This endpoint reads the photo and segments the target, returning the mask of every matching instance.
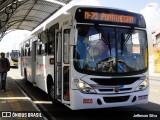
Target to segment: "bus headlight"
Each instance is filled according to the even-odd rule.
[[[74,82],[77,87],[81,92],[86,93],[96,93],[94,89],[86,83],[83,81],[76,79],[74,79]]]
[[[135,91],[140,91],[146,89],[147,86],[148,88],[148,80],[146,79],[144,80],[143,80],[141,84],[139,84]]]

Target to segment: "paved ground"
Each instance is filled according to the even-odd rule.
[[[149,101],[151,101],[152,102],[160,105],[160,73],[155,73],[151,75],[150,76],[150,86],[149,97]]]
[[[4,92],[0,91],[0,120],[32,120],[32,119],[36,120],[42,120],[45,118],[41,117],[42,116],[43,116],[39,111],[39,110],[32,102],[29,97],[26,96],[23,92],[17,85],[14,81],[13,79],[21,79],[23,78],[18,74],[13,73],[13,70],[12,70],[8,72],[7,83],[6,87],[6,91]],[[31,117],[32,114],[34,116],[35,115],[40,116],[40,117],[39,118]],[[12,116],[12,118],[9,117],[9,118],[3,116]],[[28,116],[22,118],[21,116]],[[13,111],[16,112],[18,113],[13,113]],[[30,116],[29,118],[26,117]],[[19,117],[16,117],[18,115]],[[16,118],[14,118],[15,116]],[[34,113],[36,114],[33,114]]]
[[[149,76],[154,77],[158,77],[160,81],[160,73],[150,73]]]

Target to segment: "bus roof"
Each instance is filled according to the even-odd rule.
[[[63,14],[67,13],[67,12],[72,14],[74,17],[75,11],[76,13],[77,8],[88,8],[103,9],[108,9],[118,11],[124,12],[124,13],[126,12],[132,14],[134,14],[140,16],[144,17],[143,16],[143,15],[139,13],[127,10],[116,8],[111,7],[99,6],[82,5],[74,5],[74,6],[69,4],[65,6],[52,16],[45,21],[45,22],[40,25],[34,30],[30,33],[32,34],[36,34],[45,30],[47,25],[48,24],[55,19]],[[147,26],[145,25],[142,27],[144,28]]]

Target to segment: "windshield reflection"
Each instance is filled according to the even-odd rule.
[[[146,34],[144,31],[140,30],[129,29],[108,27],[96,26],[78,25],[77,27],[78,31],[78,35],[77,44],[75,47],[74,56],[74,65],[77,70],[85,71],[90,72],[111,73],[124,73],[138,71],[147,68],[147,47]]]

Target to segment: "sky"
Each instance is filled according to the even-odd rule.
[[[160,0],[73,0],[73,3],[76,4],[83,4],[94,5],[110,7],[122,9],[128,10],[136,12],[138,12],[142,13],[146,21],[147,25],[147,29],[149,32],[153,32],[155,30],[159,27],[160,29]],[[20,30],[12,32],[11,32],[6,35],[2,40],[0,43],[0,52],[8,52],[12,50],[13,49],[19,49],[19,45],[25,38],[25,37],[29,35],[29,32],[25,31],[18,31]]]
[[[96,5],[100,5],[108,7],[112,7],[124,9],[133,11],[138,12],[144,8],[147,4],[152,3],[158,3],[160,6],[160,0],[72,0],[79,3],[88,4]]]

